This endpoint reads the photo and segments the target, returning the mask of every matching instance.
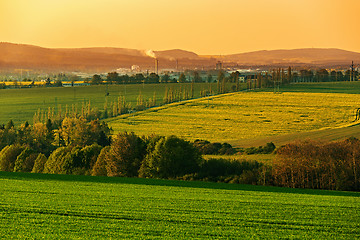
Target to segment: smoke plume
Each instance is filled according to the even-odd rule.
[[[156,58],[156,54],[151,50],[148,50],[144,53],[146,53],[146,55],[152,58]]]

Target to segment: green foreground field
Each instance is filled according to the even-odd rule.
[[[354,239],[360,237],[360,193],[310,190],[299,190],[273,187],[197,182],[189,182],[161,180],[52,175],[10,173],[0,172],[1,195],[0,200],[0,239],[7,239],[165,239],[276,239],[280,238],[293,239]]]
[[[32,123],[34,114],[39,108],[44,111],[48,111],[49,107],[57,110],[61,107],[64,112],[67,104],[70,110],[72,105],[76,106],[80,113],[82,104],[86,104],[90,101],[92,106],[102,110],[104,109],[105,102],[107,101],[109,105],[120,96],[125,96],[127,102],[132,104],[134,108],[140,91],[146,101],[153,97],[155,91],[157,104],[162,103],[166,88],[173,88],[174,90],[185,89],[190,90],[190,84],[186,83],[180,84],[177,83],[173,84],[138,84],[116,85],[105,85],[78,87],[57,87],[21,89],[0,89],[0,123],[6,124],[11,118],[17,125],[26,122]],[[201,90],[210,88],[209,83],[196,83],[194,86],[194,98],[199,97]],[[216,90],[216,83],[211,84],[212,90]],[[109,93],[108,97],[105,93]]]

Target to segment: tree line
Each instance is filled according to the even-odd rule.
[[[81,174],[99,176],[149,177],[164,178],[174,178],[196,172],[202,160],[199,151],[189,142],[174,136],[165,137],[156,135],[139,137],[133,133],[120,133],[114,137],[110,136],[111,130],[106,123],[96,120],[88,121],[82,118],[69,118],[65,117],[60,124],[53,124],[49,119],[46,124],[38,122],[32,126],[26,123],[16,129],[11,120],[7,125],[0,125],[0,171],[6,171],[62,174]]]
[[[241,75],[237,70],[229,74],[223,70],[211,71],[192,71],[188,70],[175,77],[169,73],[165,73],[161,75],[154,73],[142,74],[144,73],[138,73],[131,75],[125,74],[121,75],[116,72],[110,72],[105,75],[94,74],[92,77],[83,79],[85,83],[93,85],[106,84],[136,84],[159,83],[182,83],[189,82],[200,83],[209,82],[207,83],[218,82],[217,93],[224,93],[228,91],[239,91],[239,76]],[[284,84],[300,82],[323,82],[346,81],[356,81],[359,77],[359,72],[355,70],[354,71],[348,70],[344,71],[336,70],[328,70],[323,68],[319,69],[302,69],[295,71],[290,67],[286,69],[283,68],[271,69],[265,71],[242,75],[247,85],[247,89],[251,89],[271,87],[276,87],[277,84]],[[79,76],[73,75],[67,75],[63,73],[59,73],[47,78],[42,85],[38,85],[32,80],[24,77],[23,82],[31,82],[31,85],[21,85],[21,81],[13,80],[13,87],[61,87],[64,81],[70,81],[73,87],[77,81],[82,80]],[[223,86],[229,83],[232,83],[227,91],[225,86]],[[6,84],[0,84],[0,88],[6,88]]]
[[[190,142],[175,136],[160,136],[156,135],[142,136],[124,132],[111,137],[111,130],[106,123],[98,120],[87,120],[81,117],[66,117],[60,121],[53,121],[49,119],[44,123],[40,122],[30,125],[26,122],[19,127],[15,127],[11,120],[5,125],[0,125],[0,171],[87,175],[156,178],[209,181],[279,186],[297,188],[303,188],[360,191],[360,140],[353,138],[340,141],[327,143],[312,141],[306,141],[290,143],[274,150],[275,159],[272,165],[265,164],[254,161],[224,159],[220,157],[215,157],[204,161],[203,154],[221,155],[242,152],[247,154],[258,153],[272,153],[275,147],[271,142],[262,147],[236,150],[228,143],[212,143],[202,140]]]
[[[120,133],[115,136],[111,136],[111,130],[106,123],[95,120],[89,121],[83,118],[71,117],[65,117],[61,122],[53,122],[49,119],[44,123],[38,122],[33,125],[26,123],[17,128],[13,125],[12,121],[5,125],[0,125],[0,171],[58,174],[68,174],[102,176],[110,176],[156,178],[192,180],[222,181],[226,182],[257,183],[254,179],[255,174],[263,165],[256,162],[239,162],[220,159],[213,159],[205,161],[202,156],[204,145],[213,145],[213,154],[233,154],[234,150],[231,145],[201,141],[190,142],[174,136],[160,136],[156,135],[142,136],[126,132]]]

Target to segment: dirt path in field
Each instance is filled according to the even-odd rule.
[[[235,147],[247,147],[262,146],[269,142],[273,142],[276,146],[280,146],[293,141],[300,140],[310,139],[314,140],[327,141],[331,141],[344,139],[350,137],[355,137],[360,139],[360,123],[355,124],[337,128],[330,128],[297,133],[275,136],[241,140],[229,141],[229,143]]]

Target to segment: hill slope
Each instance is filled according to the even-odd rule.
[[[341,65],[345,64],[350,65],[352,60],[360,63],[360,53],[352,52],[339,49],[334,49],[309,48],[305,49],[281,50],[263,51],[259,51],[246,53],[236,54],[224,56],[224,61],[230,61],[235,62],[239,64],[250,65],[270,65],[279,64],[302,65],[325,65],[323,66]]]
[[[138,65],[144,70],[154,71],[154,56],[149,56],[145,50],[103,47],[93,48],[76,48],[72,49],[66,48],[63,49],[59,48],[54,49],[22,44],[0,43],[0,70],[5,69],[10,70],[18,68],[50,70],[55,71],[81,71],[100,72],[110,71],[119,68],[129,68],[133,65]],[[224,61],[226,65],[247,65],[251,66],[256,65],[311,65],[328,67],[342,65],[350,65],[351,61],[360,62],[360,53],[351,52],[339,49],[305,49],[283,50],[261,51],[221,56],[211,56],[206,57],[200,56],[195,53],[178,49],[173,50],[155,51],[150,51],[159,59],[159,69],[184,69],[207,68],[213,69],[217,60]]]
[[[154,71],[154,59],[146,54],[146,51],[133,49],[115,48],[104,48],[56,49],[44,48],[30,45],[6,43],[0,43],[0,69],[12,69],[16,68],[39,69],[58,71],[68,70],[69,71],[89,71],[93,72],[110,71],[119,68],[129,68],[133,65],[139,65],[142,69]],[[159,51],[155,52],[158,57],[160,69],[167,68],[186,68],[199,66],[211,66],[215,64],[215,60],[198,57],[195,53],[181,50],[171,50],[167,51]]]

